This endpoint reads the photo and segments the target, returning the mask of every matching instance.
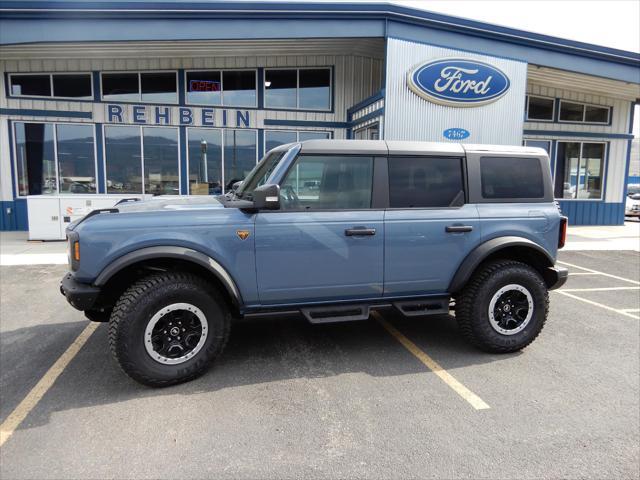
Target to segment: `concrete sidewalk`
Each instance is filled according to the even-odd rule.
[[[564,250],[569,251],[594,250],[623,250],[640,251],[640,222],[626,222],[624,226],[570,226],[568,232],[567,243]],[[67,264],[66,241],[27,241],[27,232],[0,232],[0,265],[35,265],[39,264],[60,265]]]

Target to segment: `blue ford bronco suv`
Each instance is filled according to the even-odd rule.
[[[567,270],[555,265],[557,250],[564,245],[567,222],[554,202],[548,155],[538,148],[389,141],[312,140],[271,149],[234,191],[218,197],[160,197],[147,201],[121,203],[110,209],[94,211],[68,227],[70,272],[62,279],[61,291],[70,304],[94,321],[109,321],[110,349],[125,373],[145,385],[164,386],[190,380],[203,373],[225,347],[234,318],[297,312],[313,323],[369,319],[370,310],[394,308],[407,317],[449,313],[453,308],[461,333],[478,348],[491,352],[511,352],[524,348],[538,336],[548,315],[548,290],[560,287],[567,279]]]

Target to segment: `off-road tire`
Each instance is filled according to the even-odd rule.
[[[162,272],[147,276],[133,283],[119,298],[111,314],[109,322],[109,341],[112,354],[124,372],[133,379],[145,385],[156,387],[164,387],[192,380],[206,371],[212,363],[222,352],[228,340],[231,320],[229,309],[221,295],[216,291],[214,286],[198,276],[184,272]],[[151,317],[167,305],[186,302],[199,308],[205,315],[208,325],[208,335],[201,349],[191,358],[177,365],[164,365],[151,358],[144,344],[145,330]]]
[[[490,261],[478,268],[462,291],[455,298],[455,314],[461,332],[466,339],[481,350],[494,353],[507,353],[521,350],[533,342],[542,330],[547,319],[549,304],[548,289],[539,272],[530,266],[521,262],[508,260]],[[492,298],[503,286],[515,284],[525,287],[533,297],[533,314],[525,328],[521,331],[512,335],[505,335],[498,332],[491,324],[489,317],[489,306]]]

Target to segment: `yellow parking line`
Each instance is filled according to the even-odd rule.
[[[640,290],[640,286],[635,287],[612,287],[590,288],[576,288],[562,289],[563,292],[594,292],[605,291],[628,290]]]
[[[559,290],[553,290],[552,292],[558,293],[580,301],[611,311],[624,315],[628,317],[636,319],[640,319],[640,316],[631,314],[627,312],[622,309],[617,309],[586,299],[577,296],[570,293],[565,292],[565,291],[561,289]]]
[[[40,401],[66,367],[80,350],[97,327],[99,323],[90,322],[67,349],[31,390],[27,395],[5,420],[0,427],[0,447],[6,442],[15,430]]]
[[[631,283],[636,285],[640,285],[640,281],[633,280],[606,273],[583,267],[573,264],[561,261],[557,261],[557,263],[571,267],[577,268],[585,271],[591,273],[602,275],[611,278]],[[571,276],[571,272],[569,275]]]
[[[444,369],[435,361],[415,344],[388,322],[377,312],[373,312],[372,315],[382,326],[412,354],[444,382],[477,410],[489,409],[491,407],[474,393],[462,384]]]

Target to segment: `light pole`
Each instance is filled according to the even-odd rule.
[[[201,149],[200,170],[200,181],[203,183],[208,183],[208,174],[207,155],[207,151],[208,145],[206,140],[201,139],[200,145]]]

